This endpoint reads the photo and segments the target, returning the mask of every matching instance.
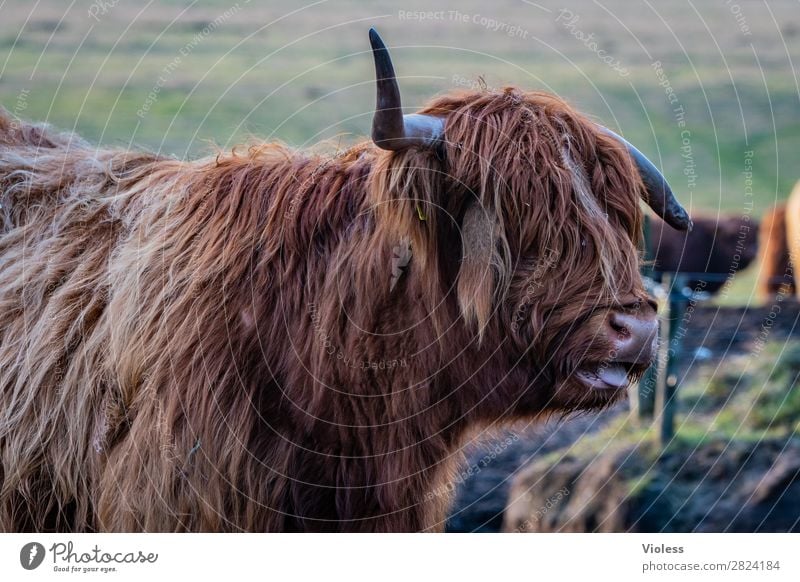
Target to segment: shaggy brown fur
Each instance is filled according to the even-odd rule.
[[[761,300],[765,302],[772,301],[777,294],[792,295],[796,292],[794,276],[791,267],[788,241],[786,204],[778,204],[767,211],[762,218],[759,233],[759,257],[760,267],[757,284],[757,291]]]
[[[446,117],[446,151],[385,152],[365,143],[337,156],[318,157],[276,144],[263,144],[191,163],[123,151],[96,150],[79,139],[0,116],[0,520],[1,530],[224,531],[326,530],[407,531],[442,529],[448,499],[439,494],[457,461],[459,446],[470,429],[512,420],[602,407],[621,393],[588,390],[571,375],[581,363],[605,361],[611,348],[601,330],[610,308],[647,298],[638,273],[642,183],[625,149],[554,96],[510,90],[452,94],[434,100],[425,111]]]

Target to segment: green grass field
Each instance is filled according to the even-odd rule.
[[[767,5],[709,0],[662,3],[612,0],[564,4],[505,0],[493,2],[365,2],[334,0],[303,4],[282,0],[258,3],[245,0],[164,0],[146,3],[119,1],[0,0],[0,104],[20,117],[46,121],[102,144],[152,149],[188,158],[209,151],[212,143],[226,148],[247,139],[279,139],[300,147],[326,139],[331,150],[367,134],[373,105],[373,72],[367,37],[368,26],[376,26],[393,49],[407,107],[418,106],[432,95],[483,80],[490,86],[509,84],[555,92],[611,127],[617,128],[662,165],[681,200],[693,210],[741,212],[746,207],[745,152],[752,151],[755,215],[786,195],[800,175],[800,107],[797,74],[791,63],[800,63],[800,11],[795,0],[770,0]],[[422,22],[409,14],[415,11],[437,12]],[[679,127],[678,107],[683,109],[685,127]],[[674,92],[673,103],[668,102],[667,86]],[[661,75],[652,64],[658,60],[663,67]]]
[[[789,194],[800,173],[800,0],[465,0],[374,0],[0,0],[0,105],[21,119],[47,122],[80,135],[99,146],[144,149],[190,159],[252,140],[274,140],[330,152],[366,137],[374,109],[374,68],[366,31],[374,25],[391,48],[406,106],[411,112],[434,95],[458,89],[511,85],[556,93],[593,118],[623,134],[662,168],[678,197],[692,213],[749,213],[756,217]],[[796,440],[800,434],[800,385],[792,374],[800,364],[800,344],[771,342],[761,355],[710,363],[680,389],[675,446],[678,453],[709,445],[767,439]],[[612,447],[639,447],[647,468],[628,481],[631,497],[641,497],[660,486],[673,498],[686,490],[672,486],[674,473],[654,461],[665,453],[655,445],[656,427],[642,426],[621,414],[603,430],[538,460],[546,473],[568,454],[589,462]],[[719,304],[738,305],[753,303],[758,264],[739,274]]]

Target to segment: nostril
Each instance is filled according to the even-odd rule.
[[[615,360],[623,362],[648,363],[653,357],[658,329],[657,319],[623,312],[610,313],[608,319],[609,338],[613,346]]]
[[[612,313],[609,319],[609,323],[611,328],[616,332],[621,335],[626,336],[630,336],[630,331],[629,326],[626,322],[626,318],[622,314],[616,313]]]

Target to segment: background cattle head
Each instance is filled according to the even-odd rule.
[[[687,285],[691,290],[715,293],[724,287],[726,283],[735,273],[748,267],[758,256],[758,221],[747,214],[741,214],[692,215],[693,229],[689,232],[676,232],[658,218],[650,217],[647,257],[651,261],[655,279],[659,279],[662,272],[696,274],[687,281]],[[716,276],[702,278],[701,273],[708,273]]]
[[[656,308],[645,291],[639,272],[639,250],[643,216],[639,202],[644,199],[669,224],[686,231],[692,224],[661,175],[643,155],[617,135],[587,119],[554,95],[510,89],[449,93],[433,100],[418,114],[402,116],[399,90],[387,49],[374,30],[370,32],[377,73],[377,109],[373,124],[373,141],[387,152],[379,157],[372,195],[382,223],[412,241],[414,261],[428,273],[427,281],[443,281],[468,329],[462,351],[470,362],[456,380],[509,392],[499,399],[516,403],[509,414],[543,410],[570,410],[602,406],[622,395],[630,380],[642,373],[653,360],[657,338]]]

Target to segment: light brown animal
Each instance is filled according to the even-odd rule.
[[[792,296],[796,293],[796,284],[790,259],[787,226],[787,208],[784,202],[769,209],[762,218],[759,230],[759,263],[760,267],[757,284],[758,297],[764,302],[772,301],[779,294]]]
[[[786,230],[787,244],[789,251],[790,269],[792,273],[794,285],[794,291],[798,299],[800,299],[800,285],[798,285],[798,275],[794,272],[794,268],[800,264],[800,181],[798,181],[788,199],[786,205]]]

